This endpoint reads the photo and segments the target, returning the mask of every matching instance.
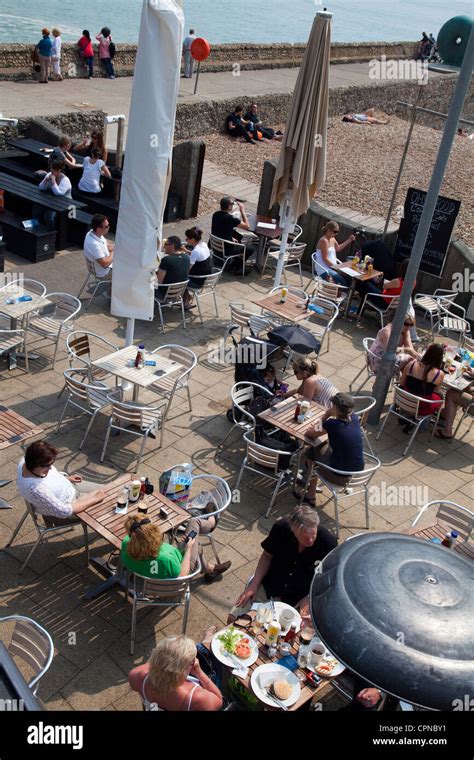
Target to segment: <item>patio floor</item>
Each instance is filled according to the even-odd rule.
[[[153,610],[139,615],[135,656],[129,656],[131,608],[115,589],[92,601],[84,600],[84,592],[102,579],[94,570],[85,568],[81,531],[54,538],[39,548],[22,576],[17,573],[35,536],[28,519],[12,547],[0,552],[0,615],[25,614],[43,624],[53,636],[56,653],[51,667],[41,683],[39,696],[50,710],[141,710],[140,698],[128,688],[127,675],[132,666],[146,661],[156,639],[181,630],[181,613]],[[256,310],[251,302],[272,287],[271,274],[260,277],[253,274],[243,279],[226,274],[218,287],[219,318],[214,316],[210,298],[204,301],[207,316],[202,326],[194,310],[186,330],[179,325],[178,312],[166,310],[166,334],[160,334],[156,319],[153,323],[136,322],[135,339],[152,349],[164,343],[177,343],[191,348],[199,359],[190,379],[194,411],[188,413],[185,394],[179,394],[172,407],[161,451],[149,440],[140,472],[157,485],[160,472],[174,464],[192,460],[197,472],[209,472],[225,477],[232,489],[244,451],[241,438],[234,432],[218,452],[215,447],[230,427],[224,415],[230,404],[230,389],[233,383],[233,365],[218,366],[209,361],[209,354],[223,336],[229,320],[228,301],[237,300]],[[370,438],[382,464],[372,483],[381,490],[374,491],[370,511],[371,531],[399,531],[409,527],[422,502],[444,497],[474,509],[472,488],[474,435],[463,427],[459,439],[447,443],[420,432],[407,458],[402,456],[407,437],[393,419],[377,442]],[[106,462],[98,463],[105,434],[105,414],[96,422],[82,452],[77,451],[85,419],[68,417],[59,435],[53,434],[64,399],[57,400],[67,362],[62,349],[54,372],[44,358],[32,363],[30,376],[21,367],[9,372],[2,366],[0,381],[1,402],[44,428],[44,437],[60,449],[58,468],[99,482],[108,481],[132,466],[139,443],[124,436],[111,439]],[[274,513],[267,519],[263,518],[268,502],[268,482],[248,474],[243,477],[239,501],[231,505],[214,534],[222,547],[221,560],[232,560],[232,568],[215,584],[196,583],[193,589],[187,633],[198,641],[203,630],[212,623],[225,623],[228,610],[254,568],[260,552],[260,544],[277,517],[286,514],[297,501],[288,489],[278,497]],[[331,378],[340,390],[345,390],[363,364],[362,338],[376,334],[377,323],[368,316],[360,329],[350,320],[339,318],[332,334],[330,351],[320,356],[320,372]],[[56,256],[55,260],[33,265],[9,255],[7,269],[44,282],[49,291],[64,290],[77,293],[86,272],[81,250],[75,247]],[[17,494],[14,481],[21,452],[17,445],[0,452],[1,478],[12,478],[14,482],[0,491],[0,495],[14,507],[0,512],[1,546],[5,545],[24,511],[24,502]],[[107,313],[108,305],[102,297],[96,297],[88,312],[82,312],[75,327],[95,332],[122,346],[125,332],[123,322]],[[341,501],[341,540],[364,530],[364,508],[359,496]],[[317,496],[322,524],[334,528],[334,508],[327,492]],[[409,502],[392,505],[387,495],[388,486],[411,487]],[[92,556],[108,556],[112,548],[96,536],[91,545]],[[180,233],[188,226],[185,222],[165,228],[166,235]],[[207,233],[210,223],[208,218],[199,220]],[[289,274],[289,284],[297,284],[296,276]],[[370,393],[370,382],[362,391]]]

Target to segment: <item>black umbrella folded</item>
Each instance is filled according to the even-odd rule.
[[[319,352],[321,344],[311,332],[299,326],[290,324],[280,326],[267,333],[272,342],[278,345],[287,344],[294,352],[302,354],[308,354],[312,352]]]
[[[352,671],[380,689],[400,699],[429,709],[442,710],[461,709],[465,696],[474,694],[474,640],[473,631],[474,609],[474,564],[454,551],[424,540],[401,534],[372,533],[354,537],[332,551],[319,566],[313,580],[310,593],[312,618],[321,638],[331,652]]]

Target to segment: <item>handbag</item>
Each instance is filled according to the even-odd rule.
[[[114,42],[112,41],[110,41],[109,46],[109,55],[111,60],[113,60],[115,56],[116,52],[116,47]]]

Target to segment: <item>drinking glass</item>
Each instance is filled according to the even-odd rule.
[[[307,668],[310,663],[309,648],[301,646],[298,653],[298,667],[302,669]]]
[[[293,610],[284,609],[281,613],[279,620],[281,627],[281,631],[283,635],[288,632],[294,619],[294,614]]]

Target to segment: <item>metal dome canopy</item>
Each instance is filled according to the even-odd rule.
[[[453,551],[424,540],[396,533],[372,533],[353,537],[332,551],[320,564],[313,579],[310,594],[313,623],[330,651],[352,671],[389,694],[422,707],[439,710],[453,710],[453,701],[474,693],[474,564]]]
[[[439,51],[444,63],[450,65],[457,67],[461,67],[469,38],[474,22],[471,17],[462,15],[451,18],[443,25],[438,34],[437,41]]]

